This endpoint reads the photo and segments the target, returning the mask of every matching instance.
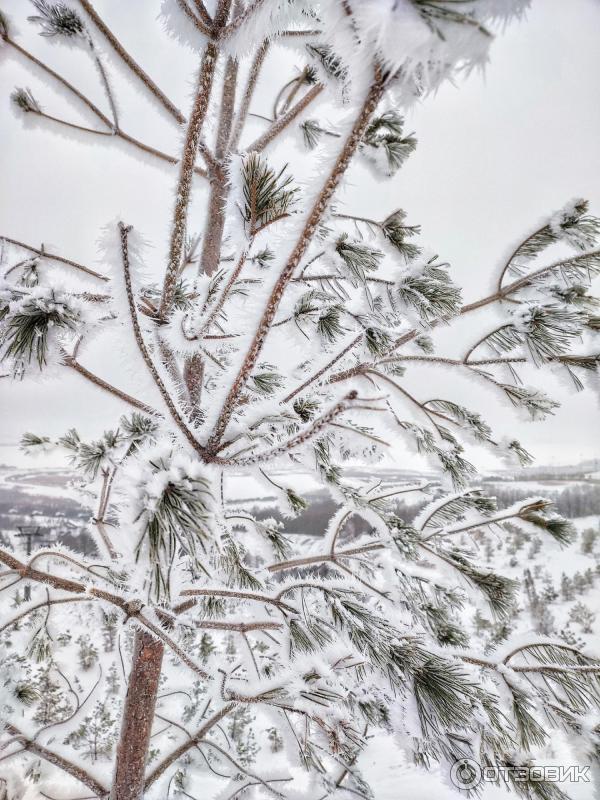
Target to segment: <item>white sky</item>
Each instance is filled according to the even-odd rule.
[[[408,211],[410,222],[422,224],[423,240],[448,260],[468,302],[489,291],[503,256],[537,221],[575,195],[590,199],[593,211],[600,216],[600,104],[598,100],[600,0],[535,0],[525,22],[514,24],[495,42],[486,75],[475,74],[455,87],[449,85],[409,113],[407,127],[418,135],[419,148],[395,178],[368,195],[358,170],[343,197],[347,211],[380,218],[398,206]],[[22,59],[0,49],[0,157],[0,233],[38,246],[42,241],[61,254],[92,265],[96,257],[96,243],[101,227],[118,216],[132,223],[163,251],[177,171],[171,167],[147,163],[126,145],[101,137],[76,137],[9,113],[8,95],[16,85],[30,87],[46,111],[86,124],[94,122],[45,83]],[[123,408],[121,404],[65,371],[58,382],[39,384],[0,381],[0,463],[16,460],[15,445],[24,429],[59,435],[76,420],[84,434],[93,435],[116,421]],[[156,21],[159,0],[96,0],[95,6],[134,55],[186,113],[197,57],[167,38]],[[577,395],[567,386],[547,385],[565,401],[552,419],[533,425],[513,424],[505,409],[486,395],[483,400],[494,424],[519,437],[541,462],[562,463],[598,456],[598,399],[591,391]],[[19,40],[103,103],[94,71],[84,53],[36,37],[25,20],[32,7],[26,0],[3,0],[2,5],[23,35]],[[138,85],[129,81],[117,61],[113,69],[125,130],[169,152],[176,153],[177,139],[170,121],[137,97]],[[106,351],[92,361],[96,371],[127,389],[127,375],[114,352]],[[416,387],[456,380],[452,373],[438,373],[434,377],[421,372],[412,378]],[[191,217],[201,219],[203,193],[197,192]],[[456,389],[458,399],[468,400],[474,390],[472,384]],[[471,326],[458,335],[465,341],[473,339]]]

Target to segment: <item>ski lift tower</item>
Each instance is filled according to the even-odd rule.
[[[31,557],[33,546],[34,541],[37,546],[44,547],[55,544],[55,539],[48,537],[48,530],[36,525],[23,525],[18,527],[19,533],[13,535],[17,538],[25,538],[26,556]],[[31,587],[26,583],[24,594],[24,599],[28,601],[31,597]]]

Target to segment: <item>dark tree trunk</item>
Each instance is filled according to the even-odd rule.
[[[144,791],[144,780],[146,763],[160,678],[164,646],[147,632],[138,630],[135,635],[133,656],[120,732],[113,783],[109,800],[142,800]]]

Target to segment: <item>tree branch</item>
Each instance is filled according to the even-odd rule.
[[[3,40],[28,60],[54,79],[78,99],[110,130],[114,130],[111,120],[85,95],[66,79],[8,36]]]
[[[218,724],[221,720],[235,708],[236,703],[230,702],[225,705],[216,713],[194,734],[189,739],[174,750],[150,772],[145,781],[145,788],[147,789],[159,778],[163,775],[166,770],[188,751],[199,743],[214,726]]]
[[[284,268],[275,284],[259,323],[258,328],[240,369],[230,389],[208,443],[207,449],[212,452],[216,451],[237,405],[238,396],[243,389],[262,350],[266,338],[274,320],[284,292],[307,249],[351,160],[359,145],[370,119],[382,96],[385,88],[385,79],[379,71],[365,98],[358,116],[330,173],[310,212],[301,234]]]
[[[108,790],[98,781],[84,769],[68,760],[62,756],[51,751],[34,740],[28,737],[10,722],[6,726],[7,731],[16,739],[20,741],[26,751],[30,752],[42,758],[63,771],[70,775],[95,793],[98,797],[103,797],[108,794]]]
[[[165,321],[171,309],[176,283],[179,276],[187,223],[187,213],[190,200],[194,165],[200,142],[201,132],[208,108],[217,61],[218,52],[214,43],[208,42],[202,58],[194,103],[189,120],[184,143],[172,222],[168,267],[165,276],[158,315],[161,320]]]
[[[217,34],[217,38],[222,40],[229,37],[243,26],[247,21],[265,2],[265,0],[253,0],[245,9],[241,14],[237,15],[233,21],[228,25],[224,26]]]
[[[63,257],[56,255],[49,254],[44,248],[38,249],[17,240],[4,236],[0,236],[0,240],[21,248],[42,258],[62,264],[73,268],[86,274],[103,281],[108,282],[109,278],[79,263]],[[5,279],[12,270],[12,269],[4,275]]]
[[[184,124],[186,120],[180,110],[176,107],[125,49],[109,27],[105,23],[94,8],[90,0],[79,0],[79,2],[95,25],[123,61],[173,118],[180,124]]]
[[[580,655],[584,655],[576,648],[563,643],[533,642],[522,645],[515,648],[506,655],[503,660],[503,664],[508,664],[508,661],[517,654],[529,649],[550,645],[554,648],[565,650]]]
[[[119,128],[115,129],[111,121],[94,103],[62,76],[8,37],[3,40],[58,82],[85,105],[112,133],[115,138],[119,138],[131,144],[141,151],[154,156],[165,162],[173,165],[179,163],[177,159],[137,139]],[[206,171],[192,164],[192,172],[206,178]],[[101,133],[95,131],[91,133]]]
[[[49,606],[66,603],[83,602],[89,602],[88,598],[84,597],[70,597],[66,598],[52,598],[36,604],[26,609],[0,627],[0,634],[23,619],[31,613],[41,608],[45,608]]]
[[[539,228],[519,243],[514,249],[509,257],[504,264],[499,276],[497,286],[497,291],[502,292],[502,284],[505,276],[519,250],[525,245],[542,232],[543,228]]]
[[[198,454],[203,455],[204,449],[195,438],[193,434],[186,424],[174,403],[147,349],[138,320],[131,278],[128,243],[128,234],[131,228],[126,226],[121,222],[119,226],[122,259],[128,303],[134,336],[143,359],[175,423],[188,442]]]
[[[196,628],[210,630],[218,630],[245,633],[253,631],[272,630],[279,630],[283,627],[282,623],[271,621],[240,623],[221,621],[202,620],[195,623]]]
[[[182,11],[201,33],[207,37],[211,37],[213,32],[212,22],[208,24],[197,16],[188,5],[187,0],[177,0],[179,7]]]
[[[250,242],[248,246],[240,256],[237,263],[221,293],[211,310],[207,320],[202,326],[201,335],[208,331],[215,320],[221,311],[233,287],[237,280],[246,261],[248,250],[252,243]]]
[[[213,23],[213,19],[208,12],[204,3],[203,0],[193,0],[195,6],[202,20],[203,20],[207,27],[211,27]]]
[[[228,176],[226,170],[229,152],[228,146],[232,127],[238,68],[237,60],[228,57],[224,74],[215,151],[215,157],[218,167],[211,169],[211,183],[209,199],[206,214],[205,233],[199,267],[200,274],[213,275],[220,263],[222,241],[225,223],[225,210],[229,189]]]
[[[325,374],[332,367],[358,344],[363,338],[363,334],[361,333],[347,344],[338,354],[325,365],[290,393],[282,400],[282,404],[286,404]]]
[[[235,152],[237,149],[240,141],[261,70],[268,52],[270,44],[269,40],[265,40],[257,51],[252,62],[243,96],[240,104],[230,142],[230,149]]]
[[[152,416],[162,416],[159,412],[141,401],[112,385],[89,370],[81,364],[74,358],[66,353],[63,354],[63,363],[98,387],[112,394],[132,406],[143,412]]]
[[[273,124],[259,137],[250,145],[245,149],[249,152],[261,152],[304,111],[313,100],[323,91],[324,87],[322,84],[316,84],[296,103],[283,115],[275,120]]]
[[[337,558],[353,557],[377,550],[385,549],[386,544],[382,542],[374,542],[374,543],[363,545],[359,547],[346,549],[333,554],[330,552],[312,556],[279,562],[269,565],[266,569],[272,573],[314,565],[327,562],[335,562]]]
[[[295,609],[287,604],[281,602],[278,598],[273,598],[262,594],[247,592],[242,592],[235,590],[213,589],[188,589],[180,591],[181,596],[186,596],[194,598],[201,597],[220,597],[255,601],[276,606],[276,607],[290,612],[295,613]],[[173,609],[175,613],[182,613],[197,603],[197,599],[192,601],[186,601]]]
[[[293,450],[313,438],[339,415],[353,406],[349,403],[357,399],[357,391],[352,391],[341,401],[337,403],[326,413],[317,419],[310,427],[294,436],[285,442],[261,453],[240,459],[232,459],[230,463],[234,463],[237,466],[248,466],[272,460]],[[228,459],[221,460],[228,464]]]

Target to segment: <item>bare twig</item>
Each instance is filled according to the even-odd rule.
[[[236,704],[232,702],[225,705],[204,723],[201,728],[186,741],[179,746],[161,761],[149,774],[146,779],[145,784],[146,790],[167,771],[166,770],[187,752],[205,738],[209,731],[234,709]]]
[[[329,552],[307,557],[273,563],[267,567],[268,571],[273,573],[317,565],[322,563],[335,561],[336,559],[348,557],[349,558],[358,556],[370,552],[384,549],[387,545],[383,542],[378,541],[373,543],[363,545],[359,547],[345,549],[336,552],[334,556]]]
[[[204,36],[211,37],[213,32],[212,21],[208,23],[195,14],[187,3],[187,0],[177,0],[179,7],[182,11],[192,22],[196,27]],[[199,8],[195,0],[194,0],[196,7]]]
[[[30,614],[40,608],[44,608],[48,606],[66,603],[81,602],[87,602],[89,598],[81,597],[69,597],[67,598],[53,598],[31,606],[17,615],[0,627],[0,633],[1,633],[16,624]]]
[[[163,161],[173,165],[179,163],[177,159],[135,138],[120,128],[116,129],[111,121],[101,110],[70,82],[39,59],[11,39],[7,37],[5,41],[18,52],[53,78],[78,99],[111,131],[115,138],[119,138],[129,143],[138,149]],[[207,177],[206,171],[192,164],[192,173]],[[89,129],[91,133],[100,133]]]
[[[185,123],[185,117],[175,105],[160,89],[156,84],[126,50],[121,43],[95,10],[90,0],[79,0],[80,4],[98,29],[123,61],[177,122],[181,124]]]
[[[313,383],[318,380],[326,373],[341,359],[355,347],[363,338],[362,332],[352,340],[335,356],[326,364],[285,397],[281,402],[284,404],[289,402]]]
[[[257,51],[251,65],[246,85],[237,114],[235,124],[231,135],[230,148],[233,152],[237,150],[249,111],[252,100],[260,74],[263,65],[269,49],[269,41],[265,40]]]
[[[54,261],[63,265],[68,266],[100,280],[107,282],[109,278],[75,261],[57,255],[49,254],[42,245],[42,249],[38,249],[22,242],[5,236],[0,236],[0,240],[16,246],[47,260]],[[5,277],[10,273],[6,272]]]
[[[114,386],[90,371],[74,358],[65,353],[63,355],[63,363],[88,380],[98,387],[112,394],[132,406],[152,416],[161,416],[158,411],[132,396]]]
[[[15,50],[59,83],[87,107],[109,130],[113,130],[113,126],[111,120],[85,95],[66,79],[12,39],[7,37],[3,40]]]
[[[242,13],[237,15],[231,23],[223,27],[217,34],[217,38],[221,39],[225,39],[231,36],[245,24],[251,16],[259,10],[265,2],[267,0],[253,0],[253,2],[249,3]]]
[[[316,436],[342,413],[352,407],[350,403],[357,398],[357,393],[353,390],[345,398],[337,403],[326,413],[317,419],[306,429],[282,443],[266,451],[240,459],[231,459],[237,466],[247,466],[272,460],[281,455],[287,454]],[[226,463],[229,459],[223,459]]]
[[[271,142],[293,122],[324,89],[323,84],[316,84],[298,101],[285,113],[276,119],[270,127],[265,132],[246,148],[248,152],[260,152],[266,148]]]

